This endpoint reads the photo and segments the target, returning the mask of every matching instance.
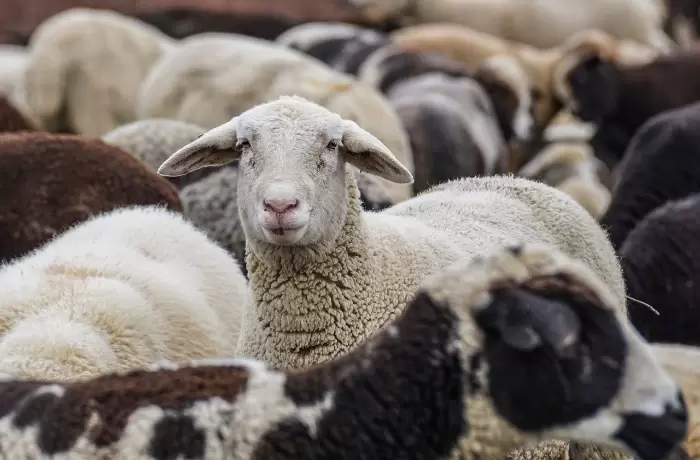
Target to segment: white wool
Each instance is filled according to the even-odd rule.
[[[193,359],[232,356],[238,339],[241,311],[247,295],[247,283],[237,263],[223,250],[184,220],[182,216],[159,207],[131,207],[117,210],[94,217],[68,230],[34,252],[3,267],[0,271],[0,282],[4,287],[0,307],[0,371],[25,378],[65,380],[90,377],[102,373],[144,367],[163,360],[181,362]]]
[[[97,137],[121,125],[136,120],[135,106],[139,88],[150,66],[165,52],[174,46],[175,41],[154,27],[140,21],[112,11],[83,8],[72,8],[52,16],[40,24],[31,37],[23,96],[30,116],[46,130],[68,129],[77,133]]]
[[[385,12],[395,14],[408,13],[420,23],[435,22],[449,22],[466,26],[507,39],[542,48],[557,46],[573,34],[587,29],[599,29],[619,38],[634,40],[663,51],[670,51],[675,47],[674,43],[662,30],[664,11],[649,0],[439,0],[351,0],[367,9],[377,8]]]
[[[388,146],[406,168],[413,171],[413,162],[406,132],[393,108],[378,91],[353,79],[302,53],[268,41],[234,34],[208,33],[189,37],[181,42],[178,50],[163,57],[151,70],[142,87],[138,112],[141,118],[169,118],[189,122],[209,130],[256,105],[285,95],[298,94],[364,126]],[[402,201],[411,195],[411,186],[383,181],[393,201]]]
[[[27,65],[28,57],[27,48],[15,45],[0,45],[0,95],[11,96],[18,91],[21,86],[23,78],[23,74]]]

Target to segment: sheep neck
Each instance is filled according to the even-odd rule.
[[[252,459],[284,458],[281,452],[309,455],[310,448],[325,458],[402,458],[425,459],[447,458],[467,430],[465,415],[465,402],[471,378],[460,350],[459,321],[454,311],[443,305],[436,304],[428,294],[420,291],[398,320],[351,353],[329,363],[298,373],[289,375],[285,383],[285,394],[298,405],[311,406],[327,401],[326,408],[315,424],[316,430],[312,436],[300,420],[281,427],[263,437]]]
[[[257,336],[255,345],[243,345],[241,352],[280,367],[304,368],[341,355],[358,345],[385,323],[388,318],[378,319],[363,300],[375,287],[371,284],[377,270],[382,270],[377,261],[380,256],[370,251],[367,242],[368,234],[362,214],[356,181],[347,174],[348,208],[345,222],[335,242],[325,246],[291,248],[269,245],[256,245],[254,249],[248,247],[246,260],[252,293],[252,327],[244,332],[244,336]]]

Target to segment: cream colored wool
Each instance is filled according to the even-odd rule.
[[[47,131],[66,130],[90,136],[98,137],[119,126],[136,119],[135,106],[139,88],[148,70],[163,53],[175,46],[175,41],[148,24],[112,11],[83,8],[73,8],[57,14],[42,22],[32,35],[29,45],[29,58],[25,78],[24,98],[30,115]]]
[[[183,175],[208,165],[221,165],[240,157],[238,189],[239,212],[247,240],[246,259],[252,295],[242,323],[238,353],[284,368],[305,368],[348,353],[395,318],[424,279],[452,262],[502,245],[533,242],[550,244],[589,267],[611,288],[618,308],[626,312],[625,288],[619,264],[608,238],[592,217],[567,195],[543,184],[510,176],[470,178],[448,182],[381,212],[364,212],[360,210],[359,194],[352,172],[334,168],[331,176],[327,171],[337,153],[322,150],[327,139],[342,138],[344,160],[366,171],[400,182],[412,179],[383,143],[364,130],[317,105],[297,97],[284,97],[249,110],[211,131],[174,154],[158,170],[165,176]],[[316,212],[307,214],[304,234],[291,233],[297,242],[307,238],[315,243],[283,245],[275,244],[259,219],[264,190],[285,183],[286,190],[305,200],[295,206],[302,214],[308,205]],[[467,441],[462,451],[463,459],[477,460],[480,450],[494,447],[486,441],[485,446]],[[485,419],[487,436],[501,439]],[[324,189],[317,196],[311,181]],[[302,222],[297,214],[290,222]],[[317,163],[319,156],[325,157],[324,163]]]
[[[9,96],[13,94],[21,87],[21,83],[23,78],[28,59],[28,53],[25,47],[14,45],[0,45],[0,95],[4,95]]]
[[[120,148],[151,167],[155,170],[174,152],[183,146],[191,142],[207,131],[196,125],[175,120],[163,119],[145,119],[126,124],[111,131],[102,136],[102,141]]]
[[[608,208],[611,198],[611,193],[601,181],[601,177],[605,176],[607,168],[600,160],[596,158],[590,145],[582,140],[555,142],[548,145],[543,149],[518,172],[519,176],[541,181],[566,193],[573,198],[596,219],[600,218]]]
[[[114,211],[90,219],[67,231],[36,251],[1,268],[0,273],[3,294],[0,298],[0,371],[22,378],[70,380],[89,378],[104,373],[145,367],[162,360],[181,362],[192,359],[233,356],[237,342],[242,308],[247,294],[247,283],[237,263],[222,249],[185,221],[182,216],[158,207],[134,207]]]
[[[351,78],[300,52],[272,42],[234,34],[208,33],[190,37],[182,41],[178,50],[164,58],[152,69],[141,90],[139,114],[141,118],[170,118],[193,123],[208,129],[212,129],[253,106],[284,95],[297,94],[364,126],[388,146],[406,168],[413,171],[413,161],[407,134],[396,113],[388,102],[378,91]],[[381,179],[393,202],[405,200],[412,195],[411,185],[394,183]]]
[[[648,0],[439,0],[349,0],[354,4],[362,6],[375,14],[394,15],[407,15],[419,23],[442,22],[459,24],[506,39],[541,48],[557,46],[573,34],[590,29],[599,29],[617,38],[633,40],[663,51],[669,51],[675,48],[673,41],[663,31],[664,10]]]

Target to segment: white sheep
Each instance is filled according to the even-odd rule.
[[[54,15],[40,24],[29,39],[29,54],[22,95],[30,116],[46,130],[66,130],[90,136],[98,137],[115,128],[136,119],[135,106],[139,88],[149,68],[161,55],[174,46],[175,41],[150,25],[112,11],[83,8],[72,8]]]
[[[419,23],[438,22],[455,23],[511,40],[542,48],[557,46],[575,33],[591,29],[599,29],[617,38],[633,40],[656,48],[663,51],[671,51],[677,47],[671,38],[663,32],[664,10],[649,0],[438,0],[349,0],[352,4],[374,12],[380,11],[386,15],[407,15]]]
[[[139,114],[141,118],[169,118],[190,122],[208,129],[212,129],[253,106],[286,94],[298,94],[365,126],[394,152],[405,167],[412,171],[413,165],[410,148],[405,130],[391,106],[379,92],[298,51],[268,41],[232,34],[208,33],[190,37],[182,41],[177,51],[169,54],[159,61],[150,72],[141,90]],[[411,196],[411,185],[383,181],[393,201],[398,202]]]
[[[72,380],[93,377],[101,373],[141,368],[162,360],[179,362],[199,358],[232,356],[236,347],[243,305],[247,295],[247,283],[237,263],[224,251],[198,231],[180,215],[159,207],[133,207],[120,209],[94,217],[68,230],[30,254],[2,267],[0,277],[3,293],[0,299],[0,371],[22,378]]]
[[[241,330],[239,353],[261,359],[277,367],[304,368],[347,353],[399,315],[423,279],[452,261],[516,241],[550,243],[591,268],[610,286],[615,296],[615,307],[625,311],[625,290],[618,260],[606,235],[589,214],[562,192],[532,181],[507,176],[464,179],[446,183],[381,212],[361,212],[355,180],[345,167],[345,161],[361,170],[398,183],[412,182],[412,175],[379,140],[355,123],[299,97],[283,97],[254,107],[211,131],[177,152],[160,167],[159,174],[175,177],[206,166],[222,165],[239,159],[238,202],[241,221],[246,237],[247,266],[252,295]],[[472,455],[478,447],[470,444],[464,449]]]
[[[434,460],[448,458],[464,437],[485,448],[469,459],[502,460],[510,448],[542,439],[576,439],[619,447],[643,460],[663,460],[680,443],[687,427],[687,411],[677,383],[658,365],[644,341],[617,308],[617,297],[584,265],[547,246],[519,245],[484,253],[482,258],[459,261],[424,282],[399,319],[347,356],[304,372],[286,372],[249,359],[204,359],[179,366],[167,362],[146,370],[112,374],[81,382],[23,381],[4,376],[0,379],[0,450],[9,458],[31,458],[36,460],[113,458],[139,460],[194,458],[203,460],[394,459]]]

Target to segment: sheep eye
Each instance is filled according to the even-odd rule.
[[[250,142],[246,139],[242,139],[240,140],[239,140],[236,146],[240,149],[244,148],[248,148],[251,146]]]
[[[333,140],[329,142],[326,147],[329,150],[336,150],[339,146],[339,142],[334,140]]]

